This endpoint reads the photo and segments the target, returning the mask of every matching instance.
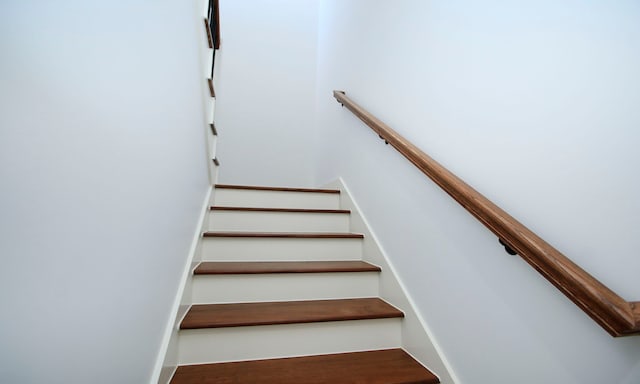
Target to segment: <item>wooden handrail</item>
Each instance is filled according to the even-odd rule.
[[[221,37],[220,29],[219,8],[219,0],[213,0],[213,12],[215,17],[214,22],[215,26],[215,30],[214,47],[212,47],[216,50],[220,49]]]
[[[208,18],[204,18],[205,29],[207,37],[208,44],[209,48],[213,49],[214,47],[214,41],[210,25],[211,24]]]
[[[219,7],[219,0],[209,0],[207,11],[207,17],[204,18],[205,27],[209,48],[212,49],[211,74],[211,79],[213,79],[215,64],[216,49],[217,51],[220,47],[220,30]],[[211,91],[213,98],[213,92]]]
[[[413,144],[353,101],[341,91],[334,91],[334,98],[361,120],[425,174],[490,230],[510,249],[518,254],[608,332],[613,336],[640,335],[640,302],[628,302],[607,287],[507,213],[441,165]]]

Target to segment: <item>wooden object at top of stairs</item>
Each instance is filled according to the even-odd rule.
[[[293,232],[289,233],[281,232],[235,232],[231,231],[227,232],[214,231],[210,231],[203,234],[204,237],[218,237],[241,238],[309,238],[324,239],[350,238],[361,239],[365,237],[361,234],[353,233],[299,233]]]
[[[250,207],[239,207],[217,206],[211,206],[209,210],[216,211],[225,211],[248,212],[263,212],[286,213],[323,213],[346,214],[350,214],[350,210],[334,209],[318,209],[296,208],[272,208]]]
[[[331,189],[325,189],[303,188],[279,187],[253,186],[242,185],[216,184],[214,188],[223,189],[232,189],[249,190],[272,191],[298,192],[319,193],[338,194],[341,192],[339,190]]]

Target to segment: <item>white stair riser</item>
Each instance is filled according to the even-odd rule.
[[[179,364],[195,364],[284,357],[347,352],[379,349],[396,348],[401,346],[400,333],[400,319],[377,319],[373,320],[344,321],[315,323],[206,329],[190,330],[181,330],[179,342]]]
[[[330,299],[368,297],[378,297],[378,272],[343,272],[341,273],[295,273],[232,275],[196,275],[193,280],[192,299],[193,304],[274,301]]]
[[[215,189],[212,201],[213,205],[225,206],[244,207],[281,208],[333,209],[338,209],[340,204],[339,194],[329,193],[294,192],[278,191],[265,191],[245,190],[223,189]]]
[[[240,238],[206,237],[202,243],[202,261],[324,261],[347,260],[360,260],[362,255],[362,239],[340,238],[336,239],[328,238],[323,239],[305,238]]]
[[[209,223],[209,231],[234,231],[279,232],[348,232],[349,228],[349,215],[338,213],[312,213],[290,212],[250,212],[234,211],[214,210],[210,212]]]

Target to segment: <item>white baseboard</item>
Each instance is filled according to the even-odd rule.
[[[196,257],[198,253],[203,228],[207,225],[206,220],[208,218],[209,204],[214,186],[210,186],[206,193],[196,227],[189,251],[185,260],[180,282],[174,300],[169,317],[168,317],[162,341],[156,360],[150,383],[168,384],[177,368],[178,359],[177,352],[177,338],[178,334],[177,324],[182,316],[184,311],[179,310],[184,304],[185,288],[190,277]]]

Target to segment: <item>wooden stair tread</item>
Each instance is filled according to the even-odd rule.
[[[172,380],[171,384],[278,384],[357,384],[361,383],[374,384],[432,384],[439,383],[438,378],[401,349],[358,352],[300,357],[185,366],[179,366]]]
[[[222,189],[232,189],[253,190],[270,191],[293,192],[323,193],[332,194],[338,194],[341,192],[339,190],[331,189],[325,189],[303,188],[279,187],[257,186],[241,185],[215,184],[215,188]]]
[[[251,238],[310,238],[323,239],[352,238],[361,239],[365,237],[362,234],[352,233],[343,233],[307,232],[251,232],[229,231],[209,231],[203,233],[203,237],[220,237]]]
[[[280,273],[318,273],[341,272],[380,272],[381,268],[363,261],[297,261],[295,262],[202,262],[194,271],[194,275],[213,275],[236,274],[257,274]]]
[[[321,300],[299,301],[269,302],[220,304],[211,304],[193,305],[181,323],[180,329],[190,329],[247,326],[303,323],[370,319],[393,318],[405,317],[402,312],[379,298],[359,298],[357,299]]]
[[[248,207],[240,207],[218,206],[212,206],[209,210],[222,211],[233,211],[256,212],[272,212],[295,213],[327,213],[344,214],[348,214],[352,213],[348,210],[332,209],[313,209],[291,208],[270,208]]]

